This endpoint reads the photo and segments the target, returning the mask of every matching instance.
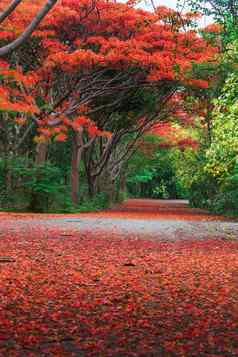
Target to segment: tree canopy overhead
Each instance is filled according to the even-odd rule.
[[[184,104],[189,93],[207,90],[214,77],[213,73],[205,68],[216,66],[219,49],[215,41],[211,41],[200,35],[190,25],[196,14],[182,14],[162,6],[151,12],[136,8],[133,3],[118,3],[101,0],[93,1],[62,0],[54,6],[54,10],[47,15],[24,44],[1,61],[2,82],[0,88],[3,94],[0,103],[3,124],[1,129],[8,141],[11,136],[12,155],[24,152],[27,140],[34,138],[35,149],[31,149],[31,155],[37,164],[45,163],[54,142],[65,142],[69,140],[72,149],[71,169],[72,198],[76,205],[79,188],[79,166],[84,164],[91,192],[97,190],[98,182],[103,175],[114,183],[122,169],[137,147],[137,142],[147,132],[155,132],[158,123],[179,120],[183,125],[193,122],[192,110]],[[3,23],[0,34],[3,46],[16,39],[18,34],[23,32],[29,22],[45,3],[43,0],[37,0],[32,7],[31,2],[26,0],[19,5]],[[197,145],[193,139],[180,137],[174,141],[192,146]],[[174,99],[183,91],[184,96],[178,97],[181,104],[179,109]],[[166,124],[162,125],[163,129],[170,127]]]

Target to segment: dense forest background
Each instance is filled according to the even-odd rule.
[[[0,210],[9,210],[43,212],[79,212],[105,208],[129,197],[180,199],[189,199],[191,206],[207,208],[215,212],[231,215],[238,214],[238,42],[238,3],[234,1],[188,1],[192,12],[185,14],[163,7],[155,8],[153,13],[134,8],[133,3],[124,4],[99,1],[67,1],[57,4],[22,46],[1,58],[0,65]],[[23,30],[42,2],[37,0],[32,7],[27,1],[0,24],[0,45],[5,45]],[[215,22],[204,29],[198,29],[200,12],[213,16]],[[3,1],[1,7],[5,7],[7,2]]]

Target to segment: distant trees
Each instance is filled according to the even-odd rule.
[[[199,11],[204,14],[208,15],[212,17],[216,23],[222,25],[222,41],[224,45],[230,43],[236,39],[238,34],[237,28],[238,22],[238,0],[205,0],[207,1],[201,0],[187,0],[187,4],[190,6],[192,10]]]

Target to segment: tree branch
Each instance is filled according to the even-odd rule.
[[[0,24],[9,16],[22,1],[23,0],[13,0],[9,5],[4,11],[0,13]]]
[[[15,40],[9,44],[0,48],[0,57],[4,56],[15,50],[25,42],[31,35],[40,23],[57,2],[59,0],[48,0],[47,2],[41,9],[34,18],[30,24],[20,36]]]

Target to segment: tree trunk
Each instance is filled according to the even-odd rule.
[[[71,171],[71,195],[72,203],[76,206],[78,205],[79,201],[79,166],[82,155],[82,151],[83,149],[80,144],[80,133],[75,133],[73,135],[72,146],[72,150]]]
[[[37,144],[36,150],[36,154],[35,163],[37,166],[45,164],[47,156],[48,143],[44,142],[45,143],[41,143]]]
[[[123,169],[121,172],[119,179],[119,186],[117,192],[117,198],[116,196],[117,201],[122,200],[127,190],[126,187],[126,169]]]
[[[104,192],[107,196],[108,203],[109,207],[113,206],[113,205],[115,201],[115,192],[116,194],[115,188],[115,184],[111,177],[110,172],[106,169],[101,173],[100,178],[100,182],[101,192]]]
[[[92,177],[91,175],[87,175],[88,190],[88,194],[90,198],[92,198],[98,193],[97,186],[97,178]]]

